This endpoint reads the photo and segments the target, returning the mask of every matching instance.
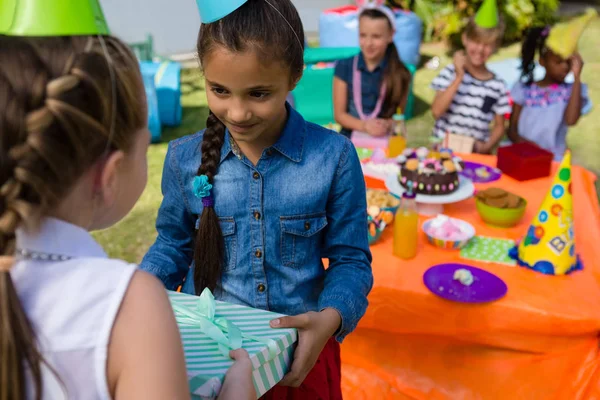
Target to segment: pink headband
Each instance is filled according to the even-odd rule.
[[[394,12],[389,8],[383,5],[379,5],[374,2],[368,2],[362,5],[359,12],[360,17],[365,11],[370,10],[375,10],[379,11],[385,15],[388,19],[391,25],[394,32],[396,31],[396,24]]]

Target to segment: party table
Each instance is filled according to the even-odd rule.
[[[521,267],[462,260],[458,252],[439,249],[428,244],[422,232],[416,258],[405,261],[392,256],[393,229],[386,230],[381,240],[372,246],[374,282],[367,312],[354,333],[349,335],[342,346],[344,399],[569,399],[600,399],[600,356],[599,352],[600,316],[600,210],[594,186],[595,176],[581,167],[572,166],[572,178],[574,205],[575,240],[585,268],[566,276],[548,276]],[[433,265],[449,262],[464,263],[490,271],[504,280],[508,286],[507,295],[499,301],[477,305],[453,302],[442,299],[429,292],[423,283],[423,273]],[[520,182],[504,175],[496,182],[476,185],[477,190],[495,186],[520,195],[528,200],[526,215],[516,227],[505,229],[495,228],[485,225],[475,209],[475,200],[471,199],[445,206],[445,214],[468,221],[475,227],[477,235],[518,240],[523,236],[549,189],[557,164],[552,175],[546,178]],[[496,157],[466,154],[463,159],[492,166],[496,166]],[[367,187],[385,187],[382,181],[367,179]]]

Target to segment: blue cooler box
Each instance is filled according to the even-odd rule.
[[[140,63],[143,74],[153,74],[156,90],[160,120],[165,126],[177,126],[181,124],[182,117],[181,94],[181,64],[173,62],[157,62],[143,61]]]
[[[148,116],[148,123],[149,131],[151,132],[152,142],[155,143],[160,141],[162,133],[157,96],[154,79],[154,74],[146,73],[143,72],[142,74],[146,97],[147,98]]]

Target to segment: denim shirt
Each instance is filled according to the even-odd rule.
[[[362,51],[358,56],[357,68],[360,72],[361,76],[362,105],[365,115],[372,113],[376,105],[379,98],[381,86],[387,64],[387,57],[383,59],[379,65],[372,71],[368,70]],[[341,60],[336,64],[335,71],[335,76],[344,81],[347,85],[347,112],[355,118],[359,118],[353,95],[353,67],[354,57]],[[342,127],[342,134],[349,137],[352,132]]]
[[[264,152],[255,167],[243,154],[236,156],[230,144],[228,131],[221,152],[221,161],[214,182],[215,211],[219,217],[226,250],[222,279],[215,296],[220,300],[291,315],[332,307],[341,314],[342,324],[337,336],[339,342],[354,329],[366,310],[368,294],[372,286],[371,255],[368,244],[365,184],[357,154],[351,142],[341,135],[305,121],[295,110],[287,106],[289,116],[279,140]],[[163,199],[156,222],[158,238],[142,261],[141,268],[155,275],[172,291],[181,285],[184,293],[196,293],[193,281],[193,244],[197,219],[202,211],[202,201],[193,195],[192,186],[201,158],[200,150],[203,132],[170,142],[165,162],[162,181]],[[321,258],[329,259],[329,267],[325,269]]]

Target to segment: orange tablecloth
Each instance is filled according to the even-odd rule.
[[[405,261],[392,257],[392,229],[387,230],[380,242],[372,246],[375,283],[369,298],[370,305],[357,330],[347,338],[342,347],[344,395],[348,399],[379,399],[383,398],[414,399],[600,399],[600,355],[598,350],[600,327],[600,211],[594,186],[594,175],[579,167],[573,167],[574,218],[577,247],[584,263],[584,270],[562,277],[545,275],[519,267],[471,262],[461,259],[458,252],[437,249],[427,243],[422,234],[416,259]],[[483,305],[462,304],[441,299],[429,292],[422,282],[423,273],[431,266],[445,262],[463,262],[491,271],[503,279],[509,287],[506,297],[499,301]],[[445,214],[472,222],[478,235],[516,239],[523,236],[550,187],[552,177],[520,183],[504,175],[499,181],[477,187],[497,186],[521,195],[528,200],[527,214],[519,225],[509,229],[499,229],[484,225],[476,211],[473,199],[445,206]],[[468,155],[463,159],[495,166],[495,156]],[[382,187],[382,182],[367,180],[368,187]]]

